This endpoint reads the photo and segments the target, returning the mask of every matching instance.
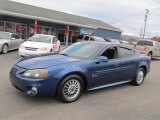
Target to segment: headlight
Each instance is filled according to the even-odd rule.
[[[49,49],[46,47],[42,47],[44,48],[39,48],[40,51],[47,51]]]
[[[48,70],[44,69],[35,69],[33,70],[29,70],[23,73],[24,76],[30,78],[43,78],[41,79],[47,78],[48,74]]]
[[[25,49],[25,45],[24,47],[21,43],[20,48],[21,49]]]

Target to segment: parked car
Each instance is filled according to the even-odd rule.
[[[19,36],[13,33],[5,32],[0,32],[0,52],[4,54],[5,54],[9,51],[11,50],[18,49],[20,45],[23,41]]]
[[[30,96],[52,96],[57,95],[59,99],[65,102],[71,102],[75,101],[80,97],[81,93],[85,90],[89,91],[98,89],[130,82],[138,86],[142,84],[146,76],[150,69],[150,64],[151,58],[145,54],[141,54],[132,48],[122,45],[113,43],[101,42],[95,42],[81,42],[73,44],[60,52],[59,54],[39,55],[32,57],[30,56],[21,58],[13,67],[10,72],[10,79],[13,86],[22,92]]]
[[[101,37],[88,35],[79,35],[76,40],[76,42],[85,41],[94,41],[101,42],[105,42],[105,40]]]
[[[129,42],[124,40],[120,40],[118,41],[122,44],[129,45]]]
[[[58,52],[60,49],[60,42],[55,36],[49,35],[40,34],[36,34],[31,37],[25,42],[20,45],[19,51],[19,55],[23,56],[34,55],[40,54],[44,54],[52,52]]]
[[[121,44],[119,40],[116,39],[112,39],[108,38],[104,40],[107,42],[111,42]]]
[[[151,57],[156,57],[160,56],[160,45],[158,41],[146,40],[140,40],[137,42],[138,43],[134,45],[135,49],[136,49],[142,53],[143,53]]]

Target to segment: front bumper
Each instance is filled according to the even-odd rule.
[[[0,52],[2,52],[2,45],[0,43]]]
[[[14,66],[10,73],[10,80],[13,86],[18,90],[30,96],[54,96],[56,90],[54,86],[52,86],[52,83],[48,80],[50,79],[44,79],[46,80],[40,79],[36,79],[26,78],[21,75],[24,71],[25,71],[27,70],[16,66]]]
[[[35,55],[46,54],[51,52],[49,51],[37,51],[39,50],[35,51],[34,51],[22,49],[19,48],[19,55],[24,56]]]

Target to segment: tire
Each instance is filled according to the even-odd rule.
[[[59,45],[58,54],[60,51],[60,47]]]
[[[5,43],[2,47],[2,53],[5,54],[8,52],[8,45],[6,44]]]
[[[144,80],[145,76],[145,72],[143,68],[139,68],[136,74],[135,78],[132,82],[132,84],[138,86],[142,84]]]
[[[149,52],[148,55],[149,56],[152,58],[152,52]]]
[[[82,78],[80,76],[76,75],[71,75],[63,79],[58,88],[58,92],[57,93],[58,98],[60,101],[68,103],[73,102],[77,100],[78,100],[82,93],[84,88],[84,84]]]

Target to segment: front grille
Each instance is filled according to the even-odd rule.
[[[38,48],[26,47],[25,48],[26,50],[35,51],[39,50],[38,49]]]
[[[18,68],[16,67],[14,67],[11,72],[11,74],[16,74],[18,70]]]
[[[21,73],[25,71],[26,71],[26,69],[16,66],[14,66],[11,71],[12,76],[13,75]]]

